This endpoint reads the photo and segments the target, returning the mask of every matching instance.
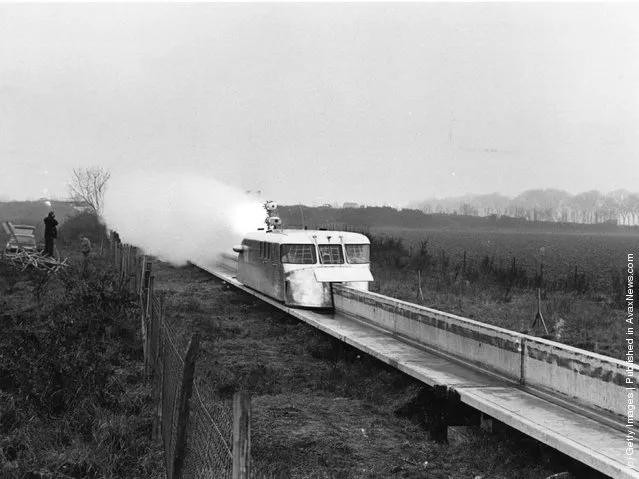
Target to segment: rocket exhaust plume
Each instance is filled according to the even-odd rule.
[[[140,247],[147,253],[177,265],[182,265],[189,261],[200,261],[204,263],[215,263],[220,252],[232,252],[232,245],[239,244],[244,234],[263,225],[265,216],[264,209],[259,201],[238,189],[225,185],[214,179],[190,174],[140,173],[119,177],[113,176],[105,195],[103,218],[109,228],[118,232],[122,241]]]

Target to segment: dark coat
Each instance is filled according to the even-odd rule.
[[[49,217],[44,218],[45,228],[45,239],[49,238],[53,239],[57,238],[57,230],[56,226],[58,225],[58,221],[53,217],[47,216]]]

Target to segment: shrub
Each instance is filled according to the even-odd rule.
[[[0,317],[5,352],[0,360],[0,368],[3,383],[44,413],[60,414],[74,407],[87,396],[95,397],[100,401],[108,377],[112,372],[111,359],[125,353],[126,345],[121,341],[110,341],[115,331],[122,337],[132,337],[127,331],[136,323],[127,320],[130,313],[126,309],[126,305],[131,303],[128,292],[120,288],[112,271],[92,270],[82,278],[73,267],[56,277],[35,277],[33,293],[40,298],[39,310],[28,309]]]
[[[82,212],[65,221],[58,229],[58,241],[67,246],[76,243],[80,237],[85,236],[94,244],[99,244],[101,240],[108,237],[105,225],[101,223],[99,219],[95,213]]]
[[[85,272],[73,266],[53,276],[37,271],[11,272],[0,268],[0,287],[7,293],[0,319],[0,389],[0,472],[0,477],[36,477],[34,471],[47,471],[67,477],[159,477],[161,449],[150,441],[152,416],[149,386],[141,384],[141,344],[137,337],[138,311],[134,299],[121,285],[119,278],[103,259],[97,258]],[[133,384],[123,378],[134,377]]]

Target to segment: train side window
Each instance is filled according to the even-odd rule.
[[[316,264],[317,260],[315,246],[311,244],[281,244],[280,254],[281,262],[291,264]]]

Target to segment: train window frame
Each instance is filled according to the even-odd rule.
[[[318,257],[321,264],[327,265],[346,264],[345,258],[344,251],[341,244],[333,244],[328,243],[324,244],[318,244]],[[325,262],[324,259],[325,254],[322,251],[323,248],[329,248],[329,262]],[[334,261],[333,251],[338,251],[338,261]]]
[[[344,248],[345,258],[348,264],[370,264],[370,244],[364,243],[352,243],[348,244],[344,244]],[[349,247],[361,247],[363,252],[364,252],[365,260],[361,260],[360,258],[353,258],[357,260],[352,261],[352,253],[349,253]]]
[[[305,265],[316,264],[318,263],[318,258],[317,251],[314,244],[306,243],[286,243],[280,245],[279,252],[280,263],[285,264]],[[302,261],[291,261],[291,259],[299,260],[300,256],[297,249],[306,249],[306,251],[302,251],[301,256]],[[306,261],[307,252],[310,252],[310,261]],[[292,255],[290,259],[289,255]]]

